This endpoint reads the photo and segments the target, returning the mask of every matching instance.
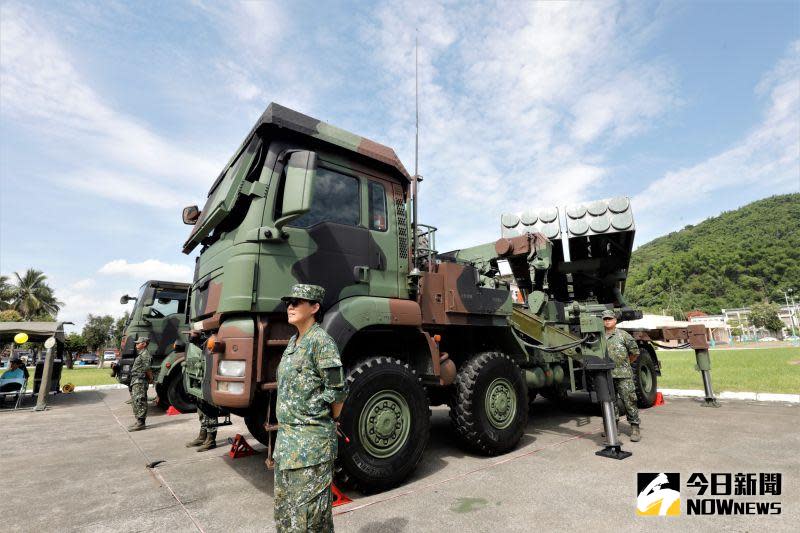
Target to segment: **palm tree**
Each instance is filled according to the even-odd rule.
[[[26,321],[38,314],[45,313],[56,315],[63,303],[57,300],[51,287],[46,282],[46,276],[40,271],[33,269],[28,269],[22,277],[16,272],[16,285],[13,289],[13,308],[19,312]]]
[[[0,275],[0,310],[4,310],[11,309],[14,295],[14,287],[8,281],[9,277],[5,275]]]

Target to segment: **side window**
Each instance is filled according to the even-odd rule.
[[[377,182],[369,181],[369,225],[370,229],[380,231],[386,231],[388,226],[387,221],[387,211],[385,190],[383,185]]]
[[[338,173],[324,168],[318,168],[315,183],[311,211],[291,222],[289,226],[301,228],[307,228],[322,222],[331,222],[354,226],[358,226],[360,218],[359,182],[357,178]]]

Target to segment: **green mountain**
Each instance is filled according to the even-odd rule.
[[[796,301],[800,296],[800,194],[788,194],[763,199],[653,240],[633,252],[625,295],[630,303],[650,311],[677,315],[695,309],[717,314],[721,309],[747,306],[767,300],[774,303],[784,304],[783,289],[794,288]]]

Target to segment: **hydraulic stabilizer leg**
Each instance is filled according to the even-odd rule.
[[[613,402],[616,400],[614,386],[610,371],[616,366],[613,362],[595,357],[590,361],[586,363],[585,368],[589,371],[594,385],[594,389],[601,407],[604,426],[607,438],[607,444],[603,450],[597,451],[595,455],[621,460],[631,456],[631,452],[623,451],[619,439]]]
[[[705,397],[704,406],[709,407],[718,407],[720,406],[714,395],[711,381],[710,368],[710,356],[707,349],[695,349],[695,351],[697,366],[701,374],[704,388]]]
[[[703,405],[707,407],[718,407],[720,406],[713,392],[710,373],[711,365],[708,342],[707,340],[705,326],[701,324],[693,324],[687,327],[690,346],[694,349],[696,358],[697,368],[701,372],[705,395],[705,401]]]

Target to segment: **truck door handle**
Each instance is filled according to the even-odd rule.
[[[354,278],[357,283],[369,283],[369,266],[354,266]]]

